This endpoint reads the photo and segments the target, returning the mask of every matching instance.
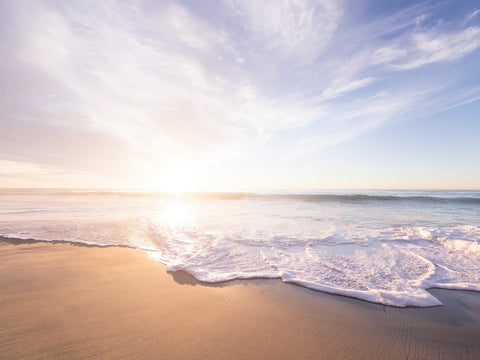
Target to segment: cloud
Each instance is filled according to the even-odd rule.
[[[167,22],[172,23],[170,30],[178,36],[184,47],[177,51],[172,47],[178,46],[178,42],[170,40],[170,33],[165,33],[166,39],[151,38],[140,36],[141,28],[136,25],[145,13],[138,8],[133,9],[118,3],[104,3],[93,13],[90,8],[70,6],[63,11],[38,4],[35,17],[29,17],[29,12],[19,6],[15,31],[17,39],[16,51],[17,79],[29,73],[40,79],[37,87],[19,89],[18,101],[36,103],[37,112],[50,124],[53,120],[49,115],[54,112],[56,120],[76,128],[78,119],[91,130],[108,134],[122,139],[142,151],[159,153],[174,142],[164,130],[162,124],[169,124],[174,121],[181,121],[180,117],[208,117],[205,110],[215,105],[217,93],[222,90],[215,87],[216,80],[209,77],[208,68],[194,57],[181,53],[192,47],[206,47],[212,36],[195,35],[193,31],[177,32],[178,22],[185,22],[185,29],[192,19],[179,11],[175,5],[167,9]],[[190,28],[200,27],[193,23]],[[109,14],[117,15],[110,19]],[[188,132],[188,127],[181,130]]]
[[[333,84],[335,87],[330,87],[324,90],[323,90],[321,98],[324,100],[333,99],[340,96],[344,94],[367,86],[375,81],[375,78],[371,77],[366,77],[368,78],[364,78],[357,80],[352,81],[349,79],[338,82]]]
[[[146,13],[146,8],[113,2],[100,5],[93,13],[87,5],[70,4],[61,10],[35,2],[36,16],[30,18],[30,11],[19,5],[14,10],[17,21],[12,31],[17,41],[15,59],[18,75],[10,82],[15,83],[26,72],[40,79],[38,88],[30,91],[27,86],[19,89],[17,101],[35,103],[37,114],[48,123],[56,121],[76,127],[80,118],[81,124],[93,130],[121,138],[140,151],[160,154],[167,151],[180,153],[192,147],[201,153],[222,140],[233,140],[232,135],[240,132],[245,124],[261,134],[298,125],[293,113],[301,115],[300,123],[311,121],[310,117],[316,113],[293,99],[269,99],[261,94],[261,87],[245,78],[245,85],[238,86],[233,79],[215,71],[220,67],[228,67],[218,57],[229,49],[225,43],[225,34],[197,19],[185,8],[173,3],[167,3]],[[136,24],[146,24],[146,29]],[[306,16],[302,11],[298,16]]]
[[[409,70],[418,68],[432,63],[451,62],[458,60],[462,58],[476,50],[480,47],[480,27],[472,27],[453,33],[438,33],[434,31],[420,32],[412,35],[413,46],[409,50],[410,56],[407,55],[407,60],[394,65],[395,68],[402,70]]]
[[[469,22],[471,21],[480,14],[480,10],[476,9],[478,10],[476,10],[472,12],[468,15],[467,16],[466,21]]]
[[[255,52],[260,52],[260,56],[272,55],[293,61],[295,65],[303,65],[314,62],[330,40],[337,29],[343,14],[342,2],[330,0],[315,1],[311,0],[303,1],[290,1],[286,0],[276,1],[260,1],[248,0],[246,1],[235,1],[234,6],[243,25],[248,41],[252,41],[256,45]]]
[[[0,122],[0,159],[31,164],[41,168],[94,173],[119,177],[127,173],[157,171],[177,160],[203,163],[251,149],[270,151],[266,148],[289,133],[294,138],[285,140],[274,151],[288,153],[301,143],[311,152],[350,140],[382,125],[401,114],[414,114],[419,105],[438,91],[447,91],[464,78],[465,72],[459,71],[439,79],[431,64],[450,65],[461,62],[480,48],[480,28],[436,19],[428,2],[367,19],[353,12],[351,4],[334,0],[278,1],[204,1],[201,6],[189,2],[111,1],[54,2],[56,1],[5,1],[0,6],[0,25],[4,30],[0,36],[0,80],[5,85],[0,94],[0,104],[3,116]],[[419,79],[406,80],[405,74],[416,69],[427,69]],[[458,92],[453,98],[460,104],[474,96]],[[471,23],[477,14],[475,9],[466,19]],[[438,108],[438,103],[429,102],[432,109]]]
[[[15,175],[15,176],[27,173],[35,173],[44,174],[49,172],[52,170],[44,168],[40,168],[34,164],[20,162],[16,161],[6,160],[0,160],[0,172],[3,175]]]

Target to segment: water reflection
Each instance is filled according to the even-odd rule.
[[[160,214],[159,218],[160,222],[164,223],[172,227],[184,226],[188,224],[192,218],[191,213],[191,208],[184,203],[179,201],[175,201],[168,205],[164,211]]]

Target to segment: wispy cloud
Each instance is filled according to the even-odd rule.
[[[279,58],[290,61],[295,65],[304,65],[314,62],[318,56],[331,39],[338,26],[343,14],[342,2],[330,0],[283,1],[259,1],[249,0],[247,1],[234,1],[234,8],[246,36],[245,40],[253,45],[250,54],[253,61],[258,60],[262,61],[264,57],[277,62]]]
[[[1,53],[0,79],[4,85],[0,99],[3,116],[0,124],[0,149],[0,160],[31,162],[43,167],[122,175],[134,171],[147,171],[148,165],[157,171],[176,159],[202,162],[242,150],[270,146],[271,139],[292,130],[296,137],[282,145],[285,153],[294,153],[287,143],[314,151],[355,138],[384,124],[400,114],[414,114],[418,105],[438,92],[452,89],[450,107],[476,97],[454,89],[454,84],[462,80],[467,69],[438,80],[439,71],[431,65],[453,65],[478,52],[480,45],[480,29],[475,23],[479,10],[472,9],[462,22],[432,17],[433,5],[427,2],[367,19],[351,12],[352,3],[331,0],[281,1],[240,1],[202,2],[202,6],[186,2],[108,1],[57,2],[56,1],[5,1],[0,5]],[[404,80],[405,73],[426,68],[423,78]],[[21,147],[28,143],[36,145],[35,154],[28,154]],[[101,165],[111,157],[110,168]],[[432,112],[439,104],[429,101]],[[52,139],[53,133],[68,141]]]
[[[466,21],[469,22],[475,18],[480,15],[480,10],[476,9],[478,10],[475,10],[469,14],[467,16]]]
[[[411,69],[415,69],[429,64],[443,62],[452,62],[460,59],[472,52],[476,50],[480,47],[480,28],[473,26],[464,30],[453,33],[439,33],[435,31],[420,32],[412,34],[412,45],[407,54],[404,60],[400,60],[399,64],[394,64],[393,67],[403,70]]]

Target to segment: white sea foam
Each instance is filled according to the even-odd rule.
[[[169,196],[142,194],[95,192],[33,192],[28,194],[0,194],[0,234],[4,236],[52,241],[76,241],[88,244],[129,246],[148,250],[152,258],[165,264],[169,271],[184,270],[202,282],[219,282],[233,279],[264,278],[277,278],[313,289],[392,306],[436,306],[441,302],[426,290],[432,287],[480,291],[480,205],[471,194],[458,193],[441,196],[421,193],[402,197],[398,194],[322,195],[235,195],[196,196],[179,199]]]
[[[170,271],[184,270],[203,282],[218,282],[236,278],[279,277],[284,281],[298,284],[317,290],[354,297],[373,302],[400,307],[409,306],[433,306],[442,304],[425,289],[433,287],[459,289],[480,290],[480,257],[469,250],[478,243],[462,240],[462,246],[452,248],[451,243],[457,244],[459,240],[447,241],[409,235],[405,239],[405,234],[427,234],[429,230],[422,228],[404,228],[399,231],[395,229],[387,229],[378,234],[373,234],[368,243],[343,240],[341,245],[334,245],[330,242],[322,243],[322,239],[306,240],[290,238],[274,238],[264,241],[263,245],[242,245],[240,240],[234,240],[226,238],[205,238],[194,244],[184,241],[169,242],[168,253],[162,249],[150,253],[152,257],[167,264]],[[368,237],[369,229],[360,230]],[[450,229],[458,233],[460,229]],[[192,236],[201,239],[198,235]]]

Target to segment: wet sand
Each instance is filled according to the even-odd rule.
[[[220,284],[201,284],[186,273],[167,273],[164,265],[151,260],[144,251],[115,247],[102,248],[62,243],[51,243],[2,239],[0,243],[0,359],[326,359],[480,359],[480,293],[460,291],[431,290],[445,305],[440,307],[399,309],[314,291],[275,280],[261,280],[233,281]]]

